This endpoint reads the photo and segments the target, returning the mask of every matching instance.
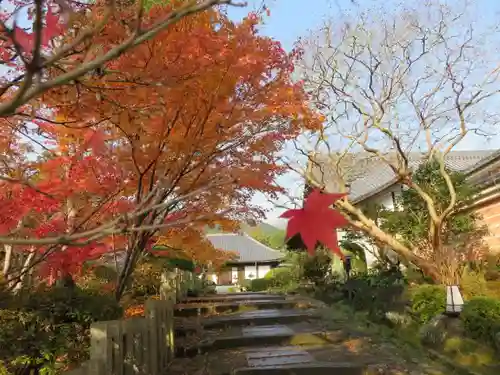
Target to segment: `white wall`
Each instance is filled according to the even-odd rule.
[[[257,277],[257,270],[256,266],[245,266],[244,273],[245,271],[245,279],[256,279]]]
[[[258,278],[264,278],[269,271],[271,270],[271,266],[267,265],[258,265]]]
[[[232,278],[232,283],[234,284],[238,283],[238,268],[236,267],[232,267],[232,272],[231,270]]]
[[[402,189],[402,185],[397,184],[377,194],[362,202],[363,203],[374,204],[382,206],[389,210],[393,210],[395,209],[393,197],[393,192],[395,198],[399,197]],[[365,251],[365,254],[368,268],[372,266],[376,260],[376,257],[374,256],[372,251]],[[366,248],[370,249],[371,245],[365,241],[358,241],[360,245],[364,246]],[[338,233],[339,240],[342,239],[343,233]]]

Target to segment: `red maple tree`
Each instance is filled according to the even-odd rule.
[[[304,129],[317,129],[321,120],[309,107],[302,87],[291,80],[294,56],[286,53],[277,41],[260,36],[257,29],[260,19],[255,13],[239,23],[234,23],[223,13],[212,10],[182,20],[151,40],[126,53],[100,70],[79,79],[75,84],[48,91],[43,97],[44,105],[49,108],[50,121],[39,121],[34,125],[38,137],[50,143],[36,161],[25,160],[18,165],[32,172],[23,175],[36,199],[36,194],[45,195],[48,201],[35,211],[30,204],[8,219],[0,238],[19,253],[26,252],[45,262],[38,270],[40,275],[52,277],[75,272],[84,261],[114,249],[124,254],[124,262],[115,294],[120,297],[137,262],[157,238],[198,251],[192,258],[205,262],[210,254],[218,259],[218,253],[200,243],[204,226],[222,222],[226,228],[234,228],[237,220],[262,217],[263,211],[250,203],[255,191],[271,194],[279,191],[273,180],[284,171],[276,163],[277,156],[287,139],[294,139]],[[126,7],[112,17],[94,43],[111,48],[119,42],[129,26],[121,22],[132,9]],[[143,19],[154,24],[172,10],[166,6],[153,8]],[[93,17],[99,18],[106,7],[97,3]],[[77,64],[88,57],[85,51],[72,57]],[[32,230],[25,227],[23,217],[33,222]],[[48,69],[49,77],[60,73]],[[75,37],[68,33],[68,43]],[[13,234],[20,222],[20,232]]]

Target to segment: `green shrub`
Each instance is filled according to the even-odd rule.
[[[258,278],[260,279],[255,279],[251,280],[250,286],[249,290],[255,292],[264,291],[268,289],[271,285],[272,284],[272,280],[267,279],[263,278]]]
[[[464,327],[467,335],[474,339],[478,339],[489,344],[495,345],[495,335],[500,332],[500,300],[486,297],[475,297],[465,303],[463,310],[461,314],[461,318],[464,323]]]
[[[423,274],[423,272],[419,269],[415,267],[411,266],[405,270],[405,276],[409,284],[432,284],[433,280],[429,277]]]
[[[147,297],[159,294],[161,275],[164,265],[160,260],[153,259],[142,260],[134,270],[131,276],[129,288],[129,293],[133,298],[142,297]]]
[[[269,280],[269,289],[271,289],[275,292],[289,293],[295,291],[299,286],[299,278],[297,270],[295,267],[285,266],[287,267],[281,267],[275,268],[268,272],[264,278],[264,279]]]
[[[414,288],[411,293],[411,308],[413,313],[416,316],[420,323],[427,323],[434,317],[439,314],[445,312],[446,304],[446,291],[442,286],[438,285],[423,284]]]
[[[54,324],[58,324],[78,322],[80,323],[116,319],[122,316],[123,310],[111,294],[102,294],[98,291],[90,289],[70,288],[63,288],[55,287],[53,288],[42,289],[21,298],[17,304],[21,304],[20,308],[25,311],[35,312],[39,316],[50,321]]]
[[[345,299],[348,300],[353,308],[360,311],[367,311],[371,319],[377,320],[381,319],[384,320],[386,312],[401,310],[403,306],[403,296],[405,289],[405,281],[400,270],[396,268],[390,269],[371,269],[368,273],[355,275],[343,285],[342,290]]]
[[[70,363],[79,363],[88,358],[89,336],[90,324],[95,321],[116,319],[121,317],[123,313],[122,309],[112,295],[105,295],[93,290],[83,290],[77,287],[71,288],[55,287],[37,290],[32,293],[16,297],[12,297],[9,302],[9,307],[0,310],[0,357],[13,369],[18,370],[27,366],[36,366],[53,367],[55,360],[59,358],[59,365],[63,366]]]
[[[251,287],[252,281],[251,279],[244,279],[240,281],[239,284],[241,287],[249,291],[251,291]]]
[[[292,281],[296,281],[292,269],[289,267],[279,267],[272,269],[265,275],[264,279],[271,280],[271,284],[275,287],[278,287],[286,285],[292,282]]]
[[[474,297],[483,296],[487,295],[487,281],[486,281],[483,273],[475,270],[465,269],[462,275],[460,286],[464,299],[470,299]]]
[[[264,277],[264,279],[269,279],[267,280],[275,279],[278,274],[284,271],[287,271],[289,274],[290,270],[286,267],[275,267],[277,268],[272,268],[269,272],[268,271]]]
[[[93,268],[92,272],[97,278],[102,280],[108,283],[116,281],[118,278],[118,274],[117,270],[113,267],[106,265],[98,265]]]
[[[302,266],[303,268],[303,275],[304,279],[312,283],[317,286],[325,284],[328,280],[330,273],[332,260],[330,255],[324,250],[319,250],[313,255],[308,255],[304,257]]]
[[[486,289],[487,291],[485,296],[492,298],[495,298],[500,300],[500,280],[496,281],[491,281],[487,282],[486,286],[487,288]]]
[[[500,281],[500,271],[498,270],[489,270],[485,272],[485,276],[484,277],[486,281]]]

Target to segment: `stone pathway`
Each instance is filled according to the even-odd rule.
[[[452,373],[431,362],[427,363],[419,359],[406,358],[398,352],[397,346],[389,344],[382,346],[367,335],[346,329],[341,325],[325,324],[320,307],[314,306],[313,302],[295,298],[258,293],[246,294],[245,293],[188,299],[178,306],[176,322],[176,357],[169,370],[168,375],[280,375],[284,374],[331,375],[447,375]],[[232,307],[226,310],[227,305]]]

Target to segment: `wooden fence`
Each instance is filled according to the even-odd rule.
[[[164,373],[174,355],[174,306],[176,302],[184,298],[187,294],[187,289],[195,287],[196,279],[191,273],[183,271],[178,271],[162,274],[160,290],[160,300],[150,299],[145,303],[145,317],[92,323],[91,328],[91,336],[90,359],[77,368],[66,373],[66,375],[159,375]]]

